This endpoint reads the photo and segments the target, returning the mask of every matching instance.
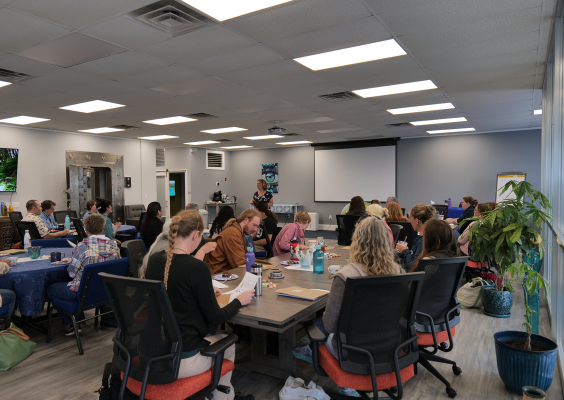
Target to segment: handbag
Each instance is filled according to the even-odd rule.
[[[286,380],[284,387],[279,391],[279,400],[330,400],[331,398],[326,394],[321,386],[317,386],[312,380],[306,387],[304,380],[290,376]]]
[[[18,328],[12,323],[8,329],[0,332],[0,371],[6,371],[13,367],[28,357],[33,351],[36,345],[22,330]]]
[[[479,277],[476,278],[472,279],[472,281],[467,283],[460,288],[457,293],[457,297],[459,301],[461,308],[482,308],[482,288],[487,287],[493,286],[493,283],[485,280]]]

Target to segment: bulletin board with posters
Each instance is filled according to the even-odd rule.
[[[500,189],[509,182],[513,180],[519,182],[526,181],[526,173],[520,172],[506,172],[497,175],[496,194],[496,202],[498,203],[504,200],[509,199],[515,199],[515,194],[511,191],[507,191],[501,195]]]

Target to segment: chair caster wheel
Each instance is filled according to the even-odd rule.
[[[462,372],[461,368],[457,366],[453,366],[452,369],[454,374],[456,375],[460,375]]]
[[[444,343],[440,343],[438,347],[439,347],[440,350],[445,351],[448,349],[448,345],[447,347],[446,343],[442,342]]]
[[[397,385],[396,387],[392,387],[389,389],[391,393],[395,393],[393,394],[397,393],[398,389],[397,390]]]
[[[457,395],[456,391],[452,388],[447,388],[446,391],[447,395],[448,393],[449,398],[453,398]]]

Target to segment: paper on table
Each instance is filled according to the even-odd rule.
[[[258,277],[259,276],[248,272],[246,272],[242,280],[236,289],[223,294],[231,294],[229,302],[233,301],[238,295],[246,291],[250,290],[255,289]]]
[[[340,248],[343,250],[350,250],[350,246],[346,246],[344,247]]]
[[[25,262],[33,261],[37,261],[49,259],[49,256],[47,255],[43,255],[45,256],[41,256],[35,259],[31,259],[30,257],[18,258],[18,263]]]
[[[76,246],[76,244],[75,244],[69,240],[66,241],[72,246],[70,247],[75,248]]]
[[[307,271],[312,272],[313,270],[313,265],[310,265],[309,268],[303,268],[299,265],[294,265],[290,266],[287,266],[286,269],[295,270]]]
[[[213,286],[221,289],[224,288],[228,288],[228,286],[212,279],[212,284]]]

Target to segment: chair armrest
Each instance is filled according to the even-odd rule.
[[[434,348],[433,353],[429,352],[429,354],[433,354],[437,353],[438,349],[438,342],[437,340],[435,327],[433,318],[430,315],[416,311],[416,315],[418,315],[426,318],[429,320],[431,328],[433,338]]]
[[[211,357],[216,357],[219,353],[223,353],[228,347],[234,344],[239,340],[238,336],[234,334],[231,334],[226,337],[212,344],[201,351],[200,354],[204,356]]]
[[[309,321],[304,324],[304,327],[308,336],[311,341],[317,343],[321,342],[325,342],[327,338],[315,324],[313,321]]]

